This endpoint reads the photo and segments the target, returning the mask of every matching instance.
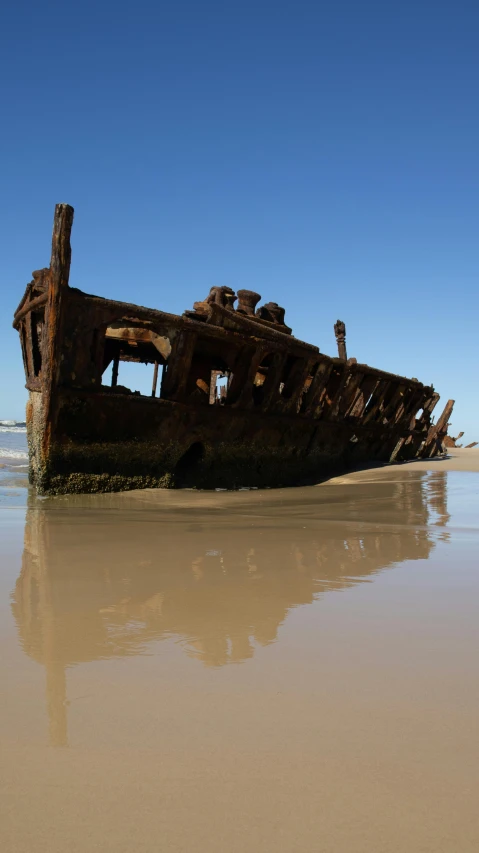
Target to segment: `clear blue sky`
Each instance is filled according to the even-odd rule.
[[[18,2],[3,5],[0,28],[2,77],[1,192],[2,280],[0,418],[23,417],[26,396],[19,344],[10,320],[32,270],[48,264],[54,203],[66,201],[75,207],[71,284],[91,292],[180,313],[216,284],[251,288],[286,307],[286,317],[295,334],[334,355],[333,323],[339,316],[348,326],[348,354],[373,365],[433,382],[443,399],[457,398],[452,430],[465,429],[467,440],[479,439],[479,397],[477,390],[479,183],[479,3],[475,0],[335,0],[308,2],[301,0],[224,0],[51,3]]]

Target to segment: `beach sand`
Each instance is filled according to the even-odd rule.
[[[226,853],[318,853],[476,853],[479,846],[478,790],[479,624],[479,449],[457,449],[446,459],[367,469],[308,488],[229,492],[159,491],[37,499],[16,480],[8,503],[0,508],[0,623],[2,654],[0,663],[1,849],[13,853]]]
[[[373,466],[338,477],[331,478],[328,483],[368,481],[381,471],[388,477],[394,470],[413,471],[460,471],[472,473],[479,473],[479,447],[470,449],[462,448],[454,448],[449,450],[446,457],[439,457],[432,459],[417,459],[404,463]]]

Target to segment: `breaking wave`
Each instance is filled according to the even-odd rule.
[[[28,459],[28,454],[26,430],[26,423],[23,421],[17,421],[13,419],[0,419],[0,459],[7,460],[19,460],[23,461]]]
[[[9,448],[0,447],[0,458],[24,459],[28,459],[28,453],[21,450],[17,450]]]
[[[21,421],[20,422],[13,420],[4,419],[0,419],[0,433],[10,432],[15,433],[26,433],[26,423]]]

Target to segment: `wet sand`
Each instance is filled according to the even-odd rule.
[[[167,852],[190,853],[323,851],[327,853],[471,853],[479,848],[477,805],[479,738],[477,729],[479,621],[479,450],[458,450],[449,459],[373,469],[350,474],[311,488],[208,493],[148,491],[115,495],[62,497],[40,500],[30,494],[21,508],[21,484],[0,511],[0,627],[3,651],[0,665],[1,849],[13,853]]]

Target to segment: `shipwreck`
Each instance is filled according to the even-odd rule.
[[[296,339],[285,321],[285,309],[271,301],[258,308],[261,296],[253,291],[214,286],[207,297],[179,315],[91,295],[69,286],[73,207],[60,203],[55,210],[50,267],[35,271],[13,318],[20,337],[28,392],[27,423],[30,480],[40,494],[111,491],[150,487],[232,488],[250,486],[281,486],[316,482],[334,471],[347,470],[369,461],[387,462],[442,454],[454,400],[450,400],[435,424],[432,413],[440,398],[433,387],[347,359],[344,322],[334,324],[339,357],[326,356],[316,346]],[[153,385],[149,396],[130,391],[118,382],[120,361],[153,364]]]

